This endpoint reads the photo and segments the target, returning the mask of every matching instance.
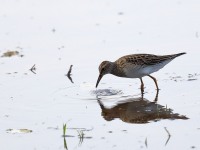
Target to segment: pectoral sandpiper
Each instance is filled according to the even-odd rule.
[[[143,95],[144,89],[144,84],[142,78],[142,77],[147,76],[148,76],[154,80],[157,90],[158,91],[159,90],[157,82],[155,77],[151,76],[150,74],[159,70],[175,58],[184,54],[187,54],[185,53],[179,53],[177,54],[167,55],[157,56],[159,55],[145,54],[137,54],[127,55],[120,58],[114,62],[106,61],[104,61],[100,64],[99,69],[99,76],[96,85],[96,89],[98,85],[103,76],[107,74],[112,74],[119,77],[132,78],[139,78],[141,82],[141,91]]]

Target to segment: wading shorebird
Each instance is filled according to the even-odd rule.
[[[142,77],[147,76],[148,76],[154,80],[157,90],[157,94],[159,90],[156,78],[150,75],[150,74],[155,72],[159,70],[175,58],[184,54],[187,54],[184,52],[185,53],[181,53],[169,55],[159,55],[161,56],[150,54],[137,54],[127,55],[120,58],[114,62],[106,61],[104,61],[100,64],[99,69],[99,76],[97,80],[96,87],[96,89],[98,85],[103,76],[107,74],[112,74],[119,77],[132,78],[139,78],[141,82],[141,91],[143,96],[144,90],[144,84],[142,78]]]

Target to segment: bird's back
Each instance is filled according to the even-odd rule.
[[[184,54],[186,53],[177,53],[179,54],[166,55],[162,55],[144,54],[137,54],[127,55],[122,57],[115,61],[115,63],[117,67],[118,70],[122,70],[121,71],[124,75],[124,76],[132,78],[139,78],[146,75],[150,74],[159,70],[175,58]]]
[[[155,65],[159,63],[163,63],[161,62],[168,60],[173,60],[175,58],[184,54],[187,54],[185,53],[177,53],[179,54],[165,55],[161,55],[145,54],[137,54],[127,55],[122,57],[115,61],[119,64],[119,63],[123,65],[123,63],[132,63],[136,65]]]

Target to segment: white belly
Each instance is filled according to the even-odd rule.
[[[165,61],[161,63],[155,65],[151,65],[147,66],[148,65],[143,66],[139,66],[138,64],[138,66],[132,65],[131,64],[127,65],[124,69],[125,75],[126,73],[127,78],[140,78],[144,76],[148,75],[161,69],[162,68],[172,60],[167,60],[169,61]]]

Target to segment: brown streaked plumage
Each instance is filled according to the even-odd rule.
[[[185,53],[177,53],[179,54],[165,55],[161,55],[161,56],[150,54],[137,54],[127,55],[120,58],[114,62],[106,61],[104,61],[100,64],[99,69],[99,76],[97,81],[96,86],[97,87],[100,81],[105,74],[112,74],[119,77],[134,78],[139,78],[141,82],[141,91],[143,94],[144,90],[144,85],[141,77],[148,76],[154,80],[157,90],[158,91],[159,90],[158,85],[156,80],[157,79],[150,75],[150,74],[159,70],[175,58],[184,54],[187,54]]]

